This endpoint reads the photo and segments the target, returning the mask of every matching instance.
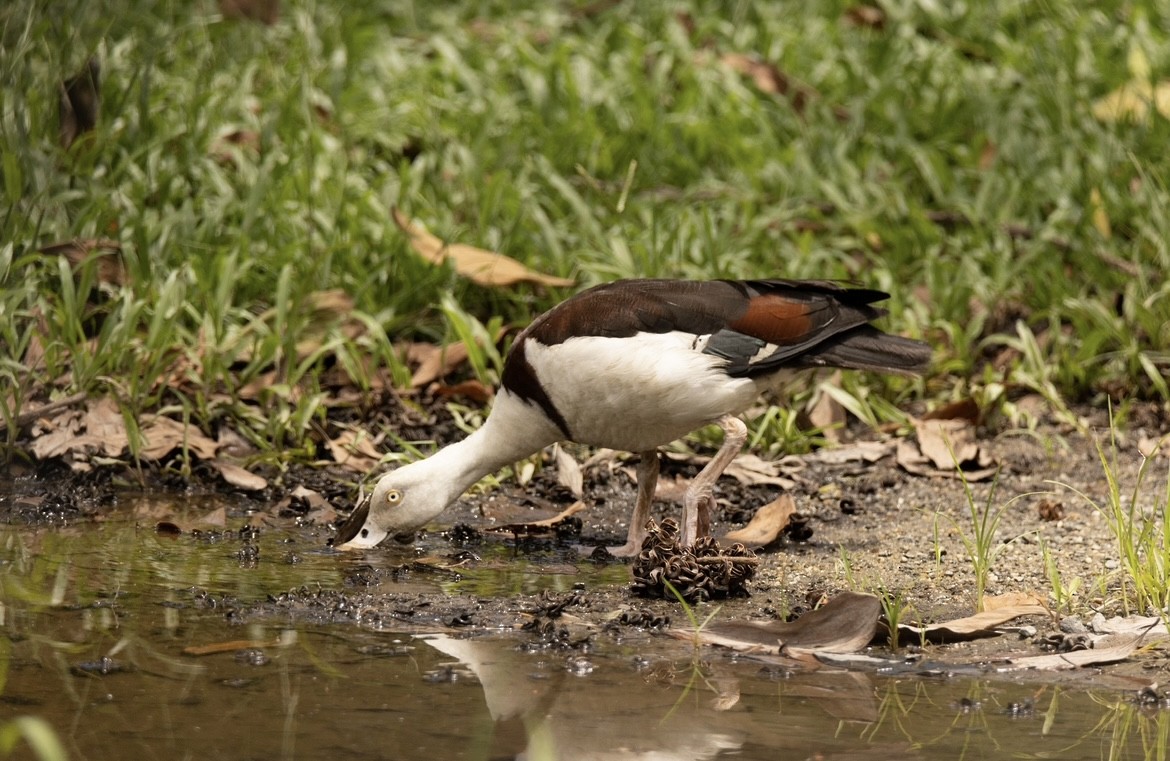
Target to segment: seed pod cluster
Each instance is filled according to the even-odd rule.
[[[661,525],[652,520],[648,524],[648,534],[633,564],[633,578],[632,591],[642,596],[674,599],[673,595],[667,587],[668,582],[688,602],[747,595],[746,583],[755,573],[757,560],[754,553],[739,542],[723,549],[713,537],[702,537],[691,547],[682,546],[679,541],[680,527],[674,519],[666,518]]]

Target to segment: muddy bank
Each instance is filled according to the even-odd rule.
[[[191,605],[210,605],[239,623],[256,620],[353,624],[375,629],[522,631],[547,646],[572,647],[602,633],[621,639],[688,623],[676,601],[642,598],[631,591],[628,565],[590,553],[595,544],[620,544],[635,491],[632,462],[617,456],[595,459],[583,469],[585,508],[570,529],[535,537],[492,532],[495,526],[553,515],[575,499],[548,462],[522,487],[511,481],[467,495],[442,516],[442,522],[406,545],[392,543],[365,553],[335,553],[344,581],[332,587],[275,589],[257,600],[192,593]],[[845,589],[879,592],[900,601],[906,618],[929,622],[961,617],[974,611],[973,568],[967,544],[973,532],[970,502],[961,480],[910,474],[892,454],[874,462],[842,461],[816,454],[787,460],[783,472],[805,525],[797,538],[787,535],[758,552],[760,562],[747,596],[720,601],[719,619],[790,620]],[[1061,631],[1061,619],[1124,614],[1117,593],[1122,582],[1116,543],[1102,515],[1072,490],[1104,502],[1108,486],[1094,441],[1051,423],[1032,433],[1008,432],[979,439],[999,466],[999,479],[970,484],[978,508],[1003,505],[987,593],[1029,592],[1047,601],[1052,614],[1018,622],[1034,635],[1025,641],[996,640],[933,649],[932,657],[968,658],[974,654],[1040,649],[1045,637]],[[30,465],[10,463],[0,491],[4,521],[29,525],[83,525],[117,511],[121,503],[145,493],[186,495],[219,494],[227,500],[218,525],[190,528],[177,541],[237,545],[241,563],[296,563],[296,554],[325,552],[335,528],[353,506],[355,475],[336,467],[295,466],[267,473],[267,487],[257,491],[233,490],[210,466],[198,467],[185,479],[170,462],[133,468],[106,466],[78,474],[58,461]],[[716,533],[740,527],[782,490],[725,477],[717,485]],[[1133,488],[1142,459],[1137,444],[1157,436],[1164,419],[1156,408],[1134,415],[1118,442],[1118,474],[1125,491]],[[664,460],[663,485],[653,511],[656,521],[679,515],[678,487],[701,466],[685,457]],[[280,556],[251,556],[248,548],[259,532],[277,528],[298,530],[299,546]],[[461,435],[443,407],[436,407],[425,424],[408,429],[421,440],[449,441]],[[1144,510],[1165,502],[1166,458],[1156,460],[1138,497]],[[1112,670],[1136,674],[1170,671],[1170,661],[1156,651]],[[1100,441],[1109,441],[1108,418],[1087,408],[1080,414]],[[137,517],[146,531],[168,522],[163,513]]]

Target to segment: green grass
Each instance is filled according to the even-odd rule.
[[[478,287],[413,255],[388,216],[394,204],[441,237],[503,251],[532,267],[587,284],[629,276],[849,278],[892,291],[890,327],[936,346],[937,374],[927,381],[849,379],[848,393],[881,423],[909,398],[982,392],[988,386],[1023,384],[1061,402],[1166,397],[1170,357],[1170,157],[1167,119],[1104,124],[1091,115],[1093,101],[1130,80],[1134,52],[1144,55],[1155,80],[1170,74],[1167,8],[1151,2],[1070,5],[1000,1],[955,6],[887,1],[884,29],[858,28],[844,19],[849,3],[624,3],[590,14],[577,4],[288,2],[274,27],[220,20],[211,3],[42,3],[18,0],[0,12],[0,389],[0,417],[10,422],[25,401],[80,392],[116,395],[129,419],[156,408],[189,417],[209,431],[228,420],[277,459],[310,459],[323,421],[321,371],[339,363],[361,388],[382,368],[401,384],[409,376],[393,346],[400,339],[446,340],[525,321],[569,292]],[[103,63],[98,129],[66,150],[57,143],[57,87],[94,55]],[[101,286],[92,263],[75,272],[37,247],[74,237],[118,240],[130,281],[122,290]],[[717,61],[727,51],[757,55],[814,92],[799,108]],[[354,300],[353,314],[314,310],[314,293],[339,288]],[[474,369],[490,381],[498,372],[498,355],[485,349]],[[241,397],[240,388],[275,371],[260,399]],[[1006,370],[987,361],[1009,348]],[[790,425],[764,437],[791,438]],[[19,435],[8,425],[8,452]]]
[[[1131,489],[1127,491],[1123,487],[1115,438],[1110,454],[1098,443],[1098,453],[1108,490],[1103,500],[1096,500],[1087,494],[1067,484],[1057,484],[1074,492],[1097,511],[1104,519],[1115,542],[1119,564],[1116,589],[1124,614],[1157,615],[1170,627],[1170,480],[1163,496],[1151,495],[1144,489],[1150,468],[1157,464],[1156,452],[1142,459]]]

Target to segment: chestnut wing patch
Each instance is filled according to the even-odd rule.
[[[813,290],[803,291],[790,289],[785,292],[766,292],[753,295],[745,312],[711,337],[704,351],[727,359],[726,371],[733,376],[747,376],[775,371],[784,366],[806,366],[799,358],[834,337],[853,330],[880,316],[882,312],[862,300],[852,303],[830,291]]]

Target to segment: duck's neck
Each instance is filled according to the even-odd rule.
[[[537,407],[515,397],[506,391],[501,390],[484,425],[464,439],[447,446],[425,460],[410,466],[415,469],[424,470],[431,475],[433,483],[445,485],[444,503],[450,504],[481,479],[550,445],[561,438],[559,430]]]

